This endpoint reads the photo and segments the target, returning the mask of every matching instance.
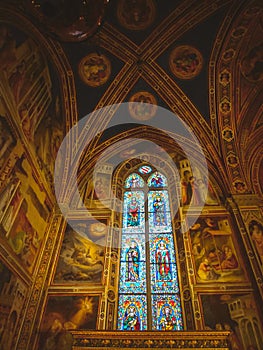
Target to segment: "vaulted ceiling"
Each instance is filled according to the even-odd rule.
[[[209,161],[216,168],[222,170],[227,192],[255,192],[263,194],[260,185],[260,176],[263,167],[261,150],[263,141],[262,132],[262,78],[262,5],[260,1],[221,0],[213,1],[180,0],[175,1],[163,0],[142,0],[134,1],[110,0],[107,4],[102,24],[93,36],[81,41],[77,40],[69,42],[57,38],[52,31],[45,29],[45,20],[40,21],[30,10],[29,1],[11,1],[9,5],[18,4],[18,12],[26,18],[25,31],[29,32],[32,25],[39,32],[38,37],[46,49],[49,65],[57,69],[61,78],[59,85],[65,100],[64,109],[67,130],[79,120],[93,111],[102,107],[132,100],[141,92],[161,106],[175,113],[190,126],[201,144],[206,149]],[[85,162],[91,160],[90,153],[94,154],[107,147],[109,139],[127,138],[126,131],[135,129],[138,121],[128,112],[123,122],[99,135],[94,131],[94,138],[82,160],[82,167],[86,172]],[[104,125],[106,130],[112,116],[97,114],[88,119],[89,128],[95,130],[98,125]],[[96,63],[97,72],[93,71],[91,61],[94,54],[101,58],[104,70]],[[160,125],[160,115],[154,117]],[[165,141],[160,139],[160,143],[167,148]],[[92,74],[100,80],[92,81]],[[242,183],[241,187],[235,184]]]

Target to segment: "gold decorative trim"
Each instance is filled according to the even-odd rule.
[[[205,349],[209,350],[216,349],[225,350],[229,349],[229,332],[217,332],[213,331],[209,332],[178,332],[139,332],[105,331],[101,332],[79,331],[72,331],[71,333],[73,337],[73,346],[72,350],[91,349],[131,349],[172,349],[170,348],[179,349]]]

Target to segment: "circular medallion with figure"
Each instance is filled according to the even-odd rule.
[[[146,91],[139,91],[132,96],[129,101],[129,111],[132,117],[137,120],[141,120],[142,121],[151,119],[155,114],[157,109],[157,102],[154,96],[150,93]]]
[[[93,87],[97,87],[103,85],[109,78],[111,71],[111,64],[108,58],[104,55],[96,53],[91,53],[82,59],[79,64],[79,74],[82,80],[88,85]]]
[[[156,9],[153,0],[148,0],[120,0],[118,4],[117,15],[119,21],[122,26],[127,29],[132,30],[143,30],[149,27],[153,22],[155,18],[156,13]]]
[[[177,78],[184,79],[190,79],[196,77],[200,72],[203,66],[203,59],[201,54],[196,48],[186,45],[182,45],[184,46],[179,46],[174,49],[173,50],[170,55],[169,62],[170,68],[172,72]]]

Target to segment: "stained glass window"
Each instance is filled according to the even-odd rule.
[[[145,224],[144,201],[144,191],[130,191],[124,193],[124,210],[125,214],[123,217],[123,232],[130,233],[145,233]]]
[[[170,294],[154,295],[153,293],[152,298],[153,329],[158,330],[182,330],[183,328],[181,313],[181,308],[180,299],[178,295]]]
[[[167,179],[163,175],[156,171],[150,176],[149,177],[147,183],[149,187],[166,187],[167,185]]]
[[[119,297],[119,304],[120,305],[118,312],[118,329],[125,330],[147,330],[147,308],[146,295],[142,295],[140,294],[132,296],[128,295],[120,294]]]
[[[135,172],[129,175],[125,181],[123,205],[123,225],[121,242],[118,317],[118,329],[123,330],[182,330],[183,326],[175,248],[171,217],[167,179],[163,174],[152,170],[151,166],[145,165],[138,169],[142,176]],[[145,183],[148,187],[148,191],[144,188]]]
[[[148,212],[149,226],[149,230],[151,233],[156,232],[156,233],[160,232],[164,233],[165,232],[171,232],[172,228],[171,223],[171,218],[169,206],[168,193],[165,189],[161,191],[149,191],[148,196]]]
[[[125,181],[125,188],[142,188],[144,185],[144,181],[141,176],[136,173],[132,173],[132,174],[128,176],[128,177]]]
[[[150,166],[146,165],[143,166],[142,165],[139,169],[139,172],[142,174],[148,174],[152,172],[152,168]]]

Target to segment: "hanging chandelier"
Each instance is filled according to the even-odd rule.
[[[106,7],[110,0],[27,0],[27,8],[41,26],[46,33],[51,35],[57,39],[62,41],[69,42],[82,41],[95,34],[101,25],[105,14]]]

